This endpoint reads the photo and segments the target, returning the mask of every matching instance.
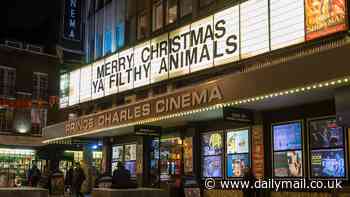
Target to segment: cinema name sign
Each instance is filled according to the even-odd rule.
[[[96,114],[83,117],[73,120],[67,121],[65,125],[65,133],[67,136],[86,132],[98,129],[111,127],[131,122],[159,116],[188,110],[213,104],[217,103],[223,100],[223,94],[218,84],[205,87],[196,88],[172,94],[151,99],[135,104],[120,107]]]

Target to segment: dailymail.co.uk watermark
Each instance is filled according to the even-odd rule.
[[[212,178],[207,178],[204,182],[204,186],[207,190],[216,189],[255,189],[259,190],[268,189],[276,191],[285,190],[289,190],[318,189],[342,189],[342,180],[308,180],[304,179],[282,180],[269,179],[263,180],[264,179],[254,181],[246,180],[216,180]]]

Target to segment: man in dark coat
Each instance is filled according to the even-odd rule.
[[[28,175],[28,179],[29,185],[33,187],[37,187],[39,181],[41,177],[41,173],[39,169],[37,168],[36,164],[33,164],[32,168],[29,170]]]
[[[81,189],[82,185],[86,178],[85,174],[79,163],[78,164],[77,162],[76,167],[73,173],[73,179],[72,184],[73,190],[76,195],[76,197],[84,197],[84,196],[81,191]]]
[[[112,183],[112,188],[131,188],[136,187],[136,184],[132,183],[130,179],[130,174],[129,170],[125,169],[124,164],[123,166],[122,162],[118,162],[117,167],[117,169],[113,172]]]

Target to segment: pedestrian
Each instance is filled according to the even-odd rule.
[[[132,188],[136,187],[136,184],[132,183],[130,177],[130,171],[125,168],[122,162],[118,162],[116,171],[114,169],[112,180],[112,188]]]
[[[28,182],[31,187],[37,187],[39,181],[41,177],[41,173],[39,169],[37,167],[36,163],[33,162],[32,168],[30,170],[29,168],[28,175]]]
[[[84,196],[81,191],[82,185],[86,178],[85,174],[79,163],[76,163],[76,168],[74,169],[73,176],[72,187],[73,185],[73,192],[75,193],[76,197],[84,197]]]
[[[72,185],[74,173],[73,165],[72,167],[71,165],[66,173],[65,178],[65,191],[69,193],[73,192],[71,191],[72,189]]]
[[[251,168],[248,167],[244,169],[244,181],[249,181],[249,187],[247,188],[243,188],[243,196],[246,197],[256,197],[256,189],[254,188],[254,184],[256,180],[256,179],[253,173]]]

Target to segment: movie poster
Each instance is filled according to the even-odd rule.
[[[221,168],[222,164],[221,165],[222,160],[221,156],[206,156],[208,157],[204,157],[203,160],[202,167],[203,165],[203,174],[202,172],[203,177],[222,177],[222,172]]]
[[[249,161],[249,154],[238,154],[236,155],[228,155],[227,160],[227,176],[230,177],[243,177],[245,168],[246,168],[250,166]]]
[[[322,120],[314,120],[309,122],[310,136],[310,144],[311,148],[331,148],[342,147],[344,139],[343,138],[343,128],[338,126],[335,119],[324,119]]]
[[[313,150],[311,153],[311,173],[312,177],[345,177],[345,169],[344,150],[342,149],[326,149],[324,150]]]
[[[288,150],[295,149],[301,149],[302,143],[301,144],[302,138],[302,127],[300,122],[295,122],[293,123],[277,125],[274,125],[273,128],[274,149],[274,151]]]
[[[285,152],[275,152],[274,155],[274,176],[279,177],[301,177],[302,175],[302,152],[300,151],[287,151]]]
[[[227,154],[242,153],[248,153],[249,151],[249,131],[247,130],[244,130],[240,131],[236,131],[228,132],[227,135]]]
[[[223,153],[223,143],[222,134],[220,133],[210,133],[212,134],[207,134],[202,136],[202,151],[203,155],[217,155]]]
[[[132,144],[130,145],[125,145],[125,161],[136,160],[136,144]]]
[[[346,30],[346,4],[345,0],[306,0],[306,39],[309,40],[315,39],[319,37],[341,31]]]

